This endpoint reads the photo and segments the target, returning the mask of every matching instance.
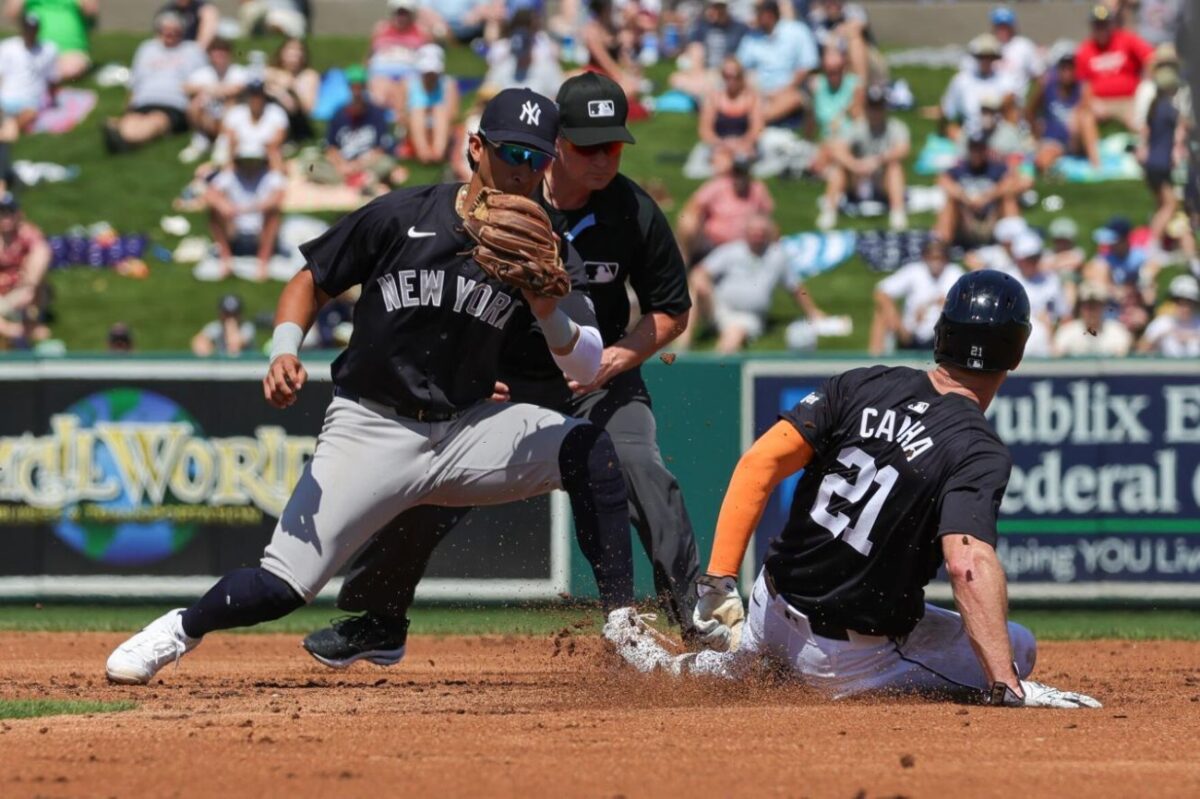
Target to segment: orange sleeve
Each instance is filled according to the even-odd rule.
[[[731,479],[720,510],[708,573],[715,576],[737,576],[747,547],[771,493],[781,481],[805,467],[814,455],[813,449],[791,423],[781,420],[753,444],[740,460]]]

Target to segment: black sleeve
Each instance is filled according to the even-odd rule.
[[[336,296],[368,279],[376,266],[378,257],[395,230],[393,209],[384,203],[385,197],[376,200],[343,217],[319,237],[302,245],[300,249],[306,260],[306,267],[312,271],[316,285],[329,296]]]
[[[811,392],[790,410],[781,414],[780,418],[791,423],[810,445],[819,458],[825,454],[836,436],[839,425],[842,402],[840,396],[841,385],[843,376],[839,375],[825,381],[820,388]]]
[[[587,273],[582,258],[572,244],[566,243],[563,255],[564,267],[571,278],[571,292],[559,302],[559,307],[572,321],[581,326],[599,327],[593,303],[587,290],[588,284]]]
[[[1001,444],[993,440],[985,439],[973,444],[967,459],[953,470],[943,488],[940,501],[937,537],[955,534],[967,534],[994,547],[997,541],[997,522],[1000,505],[1006,489],[1012,464],[1011,457]]]
[[[673,316],[683,313],[691,307],[686,267],[672,231],[660,208],[646,195],[639,198],[644,205],[639,212],[639,221],[649,215],[648,219],[642,226],[644,259],[642,263],[634,265],[630,271],[630,283],[637,297],[643,315],[655,311]]]

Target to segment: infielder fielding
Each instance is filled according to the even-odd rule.
[[[562,487],[571,496],[581,543],[592,556],[602,594],[612,604],[632,600],[632,575],[626,492],[610,437],[599,428],[551,410],[527,404],[491,402],[502,345],[510,328],[537,324],[559,370],[586,383],[598,374],[602,345],[587,298],[571,289],[548,218],[528,196],[538,187],[553,156],[559,119],[552,101],[528,90],[504,90],[490,102],[468,147],[477,167],[469,184],[411,188],[393,192],[347,216],[303,249],[308,265],[285,287],[279,302],[272,357],[263,393],[278,408],[293,403],[307,376],[295,353],[321,305],[356,284],[362,287],[349,348],[333,363],[334,395],[313,455],[285,508],[259,566],[231,571],[190,608],[170,611],[114,650],[106,665],[109,680],[145,684],[166,664],[179,659],[209,632],[276,619],[305,604],[374,533],[406,509],[421,504],[463,506],[508,502]]]
[[[666,468],[657,445],[655,421],[639,366],[683,331],[690,307],[685,266],[665,217],[647,193],[618,171],[622,146],[635,140],[626,127],[628,103],[618,84],[592,72],[565,81],[557,97],[561,127],[555,160],[545,179],[545,201],[557,230],[577,248],[586,266],[588,283],[605,346],[599,373],[593,380],[568,383],[544,354],[545,345],[514,330],[516,340],[505,347],[499,376],[512,400],[537,404],[592,421],[611,435],[629,491],[629,516],[653,564],[656,588],[670,615],[689,634],[699,565],[692,527],[677,480]],[[417,584],[437,543],[459,523],[467,510],[427,506],[410,510],[373,540],[355,562],[338,598],[339,608],[365,615],[343,619],[306,637],[304,647],[324,664],[342,667],[364,658],[381,665],[395,664],[403,655],[409,609]],[[626,285],[634,289],[643,315],[628,333],[631,311]],[[434,536],[411,533],[433,529]]]
[[[718,650],[670,657],[631,608],[611,615],[604,634],[627,660],[640,669],[736,676],[760,655],[786,663],[808,683],[838,698],[880,689],[974,695],[1003,706],[1100,707],[1096,699],[1029,681],[1037,647],[1030,631],[1007,620],[1006,578],[995,551],[997,514],[1011,468],[1011,457],[982,414],[1011,370],[1019,365],[1031,327],[1029,301],[1019,282],[997,271],[980,271],[965,275],[951,288],[935,331],[935,368],[927,373],[902,366],[854,369],[830,379],[787,412],[739,461],[722,505],[708,572],[700,581],[695,625]],[[787,524],[771,544],[745,619],[735,580],[746,548],[774,487],[803,468]],[[923,589],[944,560],[960,615],[925,603]]]

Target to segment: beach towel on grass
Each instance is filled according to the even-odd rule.
[[[93,90],[70,88],[63,88],[57,93],[55,104],[40,111],[34,124],[33,133],[61,134],[70,131],[86,118],[97,104],[97,93]]]
[[[856,233],[851,231],[834,231],[829,233],[805,232],[787,235],[781,238],[781,243],[788,258],[788,278],[793,281],[802,281],[831,270],[845,261],[854,254],[856,245]]]

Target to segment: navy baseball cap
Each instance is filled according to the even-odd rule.
[[[242,304],[241,300],[237,295],[231,294],[227,294],[220,298],[218,305],[218,310],[221,314],[230,316],[239,314],[242,310]]]
[[[559,112],[552,100],[527,88],[510,88],[502,91],[489,101],[483,111],[479,126],[479,133],[494,144],[518,144],[554,157],[556,152],[555,144],[559,127]]]
[[[1099,245],[1111,245],[1122,239],[1129,237],[1133,229],[1132,222],[1125,216],[1114,216],[1108,220],[1104,226],[1093,233],[1093,240]]]
[[[608,77],[592,72],[587,72],[564,81],[556,97],[561,117],[562,135],[573,144],[585,147],[613,142],[636,143],[635,139],[626,127],[628,112],[628,101],[624,92],[618,84]]]
[[[20,210],[20,205],[16,195],[11,192],[5,192],[0,195],[0,212],[9,213],[13,213]]]

